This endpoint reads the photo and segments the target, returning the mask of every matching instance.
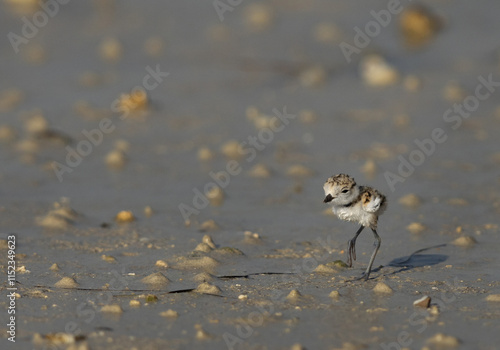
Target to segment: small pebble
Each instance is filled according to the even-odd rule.
[[[300,344],[298,343],[293,344],[290,348],[290,350],[306,350],[306,348]]]
[[[334,23],[328,22],[321,22],[316,25],[313,31],[313,36],[316,41],[321,43],[328,44],[336,43],[340,38],[341,34],[338,28]]]
[[[258,178],[268,178],[271,176],[271,172],[267,166],[261,163],[259,163],[255,165],[249,170],[249,174],[251,177]]]
[[[152,285],[163,285],[168,283],[169,279],[164,275],[160,272],[156,272],[149,275],[140,280],[142,281],[141,282]]]
[[[102,254],[101,259],[107,262],[112,263],[116,262],[116,258],[115,258],[112,256],[107,255],[103,255]]]
[[[459,237],[452,241],[452,244],[463,247],[470,247],[476,244],[477,242],[477,241],[474,237],[470,236],[461,236],[463,237]]]
[[[487,296],[485,300],[491,302],[500,302],[500,294],[491,294]]]
[[[208,199],[213,206],[221,206],[224,201],[224,193],[223,191],[220,187],[216,186],[212,186],[205,194]]]
[[[376,87],[383,86],[387,86],[394,85],[399,79],[399,74],[397,70],[388,63],[385,60],[382,56],[372,54],[363,58],[360,64],[360,73],[363,80],[367,85]]]
[[[164,42],[162,38],[160,37],[152,37],[147,39],[144,43],[144,49],[146,53],[150,56],[155,57],[161,55],[162,52],[164,47]]]
[[[313,88],[319,87],[324,84],[328,77],[328,72],[321,66],[315,65],[317,66],[312,66],[307,68],[300,72],[299,79],[301,85],[306,87]]]
[[[108,62],[113,63],[119,61],[122,56],[122,50],[123,52],[122,44],[115,38],[110,37],[102,40],[99,46],[99,53],[102,59]]]
[[[207,253],[213,250],[208,244],[201,242],[203,243],[199,243],[195,248],[194,251],[199,251]]]
[[[73,289],[78,287],[79,285],[73,278],[69,277],[64,277],[53,285],[58,288],[64,288]]]
[[[167,310],[160,313],[160,316],[168,318],[176,318],[180,315],[179,314],[177,311],[170,309]]]
[[[414,208],[418,207],[421,203],[421,202],[420,198],[416,195],[412,193],[411,193],[404,196],[399,199],[399,203],[405,206],[410,208]]]
[[[134,300],[130,300],[129,305],[131,307],[140,307],[141,304],[139,300],[138,300],[132,299]]]
[[[399,19],[399,25],[405,44],[413,48],[418,48],[426,44],[433,39],[442,27],[442,22],[440,18],[435,15],[426,7],[420,4],[411,6],[404,10]]]
[[[108,167],[112,169],[119,170],[123,168],[127,163],[127,157],[125,153],[123,151],[115,149],[111,151],[107,154],[105,158],[105,162]]]
[[[203,161],[208,161],[213,159],[215,155],[214,154],[208,147],[204,146],[202,146],[202,147],[198,149],[197,156],[198,160]]]
[[[206,272],[202,272],[204,273],[200,273],[194,276],[193,280],[200,283],[204,282],[208,282],[213,280],[214,278],[214,276]]]
[[[319,273],[336,273],[337,271],[331,267],[327,266],[323,264],[319,264],[314,270],[314,272]]]
[[[374,292],[378,294],[391,294],[393,293],[393,289],[383,282],[379,282],[373,289]]]
[[[248,28],[253,31],[260,31],[265,30],[269,28],[273,21],[274,16],[273,11],[271,7],[264,3],[251,3],[244,8],[244,21]]]
[[[157,260],[155,264],[155,266],[165,268],[169,267],[168,266],[167,262],[166,262],[163,260]]]
[[[101,307],[100,311],[104,313],[110,313],[119,314],[123,313],[123,310],[120,305],[116,304],[108,304],[110,305],[105,305]]]
[[[336,290],[332,290],[334,291],[330,292],[329,297],[333,299],[338,299],[340,297],[340,293]]]
[[[221,148],[221,152],[227,157],[231,159],[238,159],[242,157],[244,153],[243,149],[238,141],[234,140],[230,140],[223,144]]]
[[[425,295],[423,297],[418,299],[413,302],[413,306],[425,308],[428,308],[430,304],[431,300],[431,299],[429,296]]]
[[[52,271],[59,271],[59,267],[55,262],[49,269]]]
[[[203,222],[200,226],[200,230],[203,231],[213,231],[219,229],[219,227],[213,219],[211,219]]]
[[[421,232],[425,230],[426,228],[423,224],[415,222],[414,222],[407,226],[407,230],[409,230],[412,234],[416,234]]]
[[[244,294],[242,294],[238,296],[238,299],[241,300],[246,300],[248,299],[248,295]]]
[[[136,220],[135,217],[131,211],[123,210],[125,211],[121,211],[116,215],[115,220],[116,222],[121,223],[127,223],[132,222]]]
[[[202,282],[195,290],[195,292],[203,294],[218,295],[222,294],[220,288],[207,282]]]
[[[144,213],[146,217],[151,217],[154,213],[153,209],[149,206],[146,206],[144,209]]]
[[[294,289],[295,290],[291,290],[291,291],[286,297],[287,300],[291,301],[295,301],[301,298],[302,296],[302,295],[298,290]]]
[[[293,165],[288,168],[286,172],[288,176],[297,177],[306,177],[311,176],[315,173],[312,170],[302,165],[298,164],[299,165]]]
[[[437,333],[432,337],[428,338],[426,342],[433,345],[441,347],[453,348],[457,347],[461,344],[460,343],[459,339],[453,336],[442,334],[444,333]]]
[[[374,160],[372,159],[368,159],[362,167],[361,170],[368,179],[372,179],[375,177],[377,170],[377,166]]]
[[[208,245],[210,248],[215,249],[216,247],[216,246],[211,236],[206,234],[202,237],[202,242]]]

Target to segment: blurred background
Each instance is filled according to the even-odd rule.
[[[333,251],[338,253],[356,228],[324,214],[322,184],[332,174],[349,173],[361,184],[372,185],[388,196],[390,205],[381,222],[382,249],[378,257],[380,264],[425,246],[446,242],[465,234],[498,247],[499,179],[500,83],[500,54],[498,42],[500,3],[494,0],[466,1],[384,1],[354,2],[319,0],[227,1],[69,1],[1,0],[0,5],[0,230],[18,233],[23,253],[46,270],[56,259],[91,261],[96,252],[73,256],[76,243],[121,253],[123,238],[130,234],[130,244],[146,249],[148,241],[161,247],[152,253],[173,258],[190,250],[207,230],[217,240],[236,243],[247,229],[269,239],[265,247],[247,249],[258,254],[335,233]],[[406,173],[400,166],[418,146],[414,140],[432,139],[435,128],[440,128],[447,139],[436,146]],[[477,86],[487,80],[494,82],[481,90],[491,92],[486,99],[477,97]],[[458,112],[465,100],[471,103],[465,117]],[[357,249],[369,251],[371,237]],[[121,262],[129,267],[138,262]],[[474,280],[473,274],[461,278]]]

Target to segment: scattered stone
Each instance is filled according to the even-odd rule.
[[[370,54],[362,59],[360,63],[360,73],[363,80],[367,85],[377,87],[384,86],[388,86],[396,84],[399,79],[399,74],[397,70],[388,63],[387,63],[383,57],[375,54]]]
[[[241,158],[244,154],[242,147],[238,141],[234,140],[231,140],[227,142],[221,147],[221,152],[227,157],[231,159],[237,159]]]
[[[313,88],[319,87],[323,85],[327,79],[328,75],[327,71],[322,66],[316,65],[307,68],[300,72],[299,78],[301,85],[306,87]]]
[[[213,219],[211,219],[203,222],[200,226],[200,231],[204,232],[205,231],[213,231],[219,229],[219,227]]]
[[[474,237],[470,236],[461,236],[463,237],[459,237],[452,241],[452,244],[463,247],[470,247],[476,244],[477,242],[477,241]]]
[[[24,95],[22,91],[16,88],[9,88],[0,92],[0,112],[8,112],[20,104],[24,98]]]
[[[306,350],[306,348],[300,344],[298,343],[293,344],[290,348],[290,350]]]
[[[40,226],[50,229],[56,229],[61,230],[66,229],[75,222],[78,217],[78,213],[72,209],[69,205],[69,201],[67,198],[63,198],[58,202],[54,203],[54,209],[50,211],[46,216],[42,217],[37,217],[35,221]]]
[[[115,221],[119,223],[127,223],[135,221],[136,219],[132,212],[133,211],[123,210],[118,213],[115,218]]]
[[[134,300],[130,300],[129,305],[131,307],[135,307],[133,308],[140,307],[141,304],[139,300],[132,299]]]
[[[329,266],[332,266],[344,268],[347,268],[348,266],[344,261],[340,260],[336,260],[333,262],[328,263],[325,265]]]
[[[460,343],[459,339],[453,336],[442,334],[444,333],[438,333],[431,337],[426,341],[426,343],[441,347],[453,348],[457,347],[461,344]]]
[[[8,126],[4,125],[0,125],[0,142],[10,143],[11,142],[17,139],[17,135],[16,131],[12,128]]]
[[[164,42],[162,38],[160,37],[149,37],[144,43],[144,49],[146,53],[150,56],[155,57],[160,56],[162,52],[164,47]]]
[[[334,299],[338,299],[340,296],[340,294],[337,290],[333,290],[329,295],[330,298]]]
[[[431,300],[431,299],[429,296],[425,295],[424,296],[418,299],[413,302],[413,306],[425,308],[428,308],[430,304]]]
[[[238,296],[238,299],[241,300],[246,300],[248,299],[248,295],[244,294],[242,294]]]
[[[426,44],[432,40],[442,27],[442,20],[431,12],[428,8],[420,4],[418,5],[414,5],[404,10],[400,17],[399,25],[405,44],[413,48],[417,48]]]
[[[439,315],[440,311],[438,306],[436,305],[432,305],[429,307],[429,311],[430,315],[435,316]]]
[[[163,260],[157,260],[155,264],[155,266],[163,268],[168,268],[168,263]]]
[[[54,286],[58,288],[64,288],[73,289],[78,287],[79,285],[73,278],[69,277],[63,277],[62,279],[57,282],[56,282]]]
[[[416,195],[412,193],[411,193],[404,196],[399,199],[399,203],[405,206],[410,208],[414,208],[418,207],[421,203],[421,202],[420,198]]]
[[[202,239],[202,242],[208,245],[210,248],[215,249],[216,247],[216,246],[213,240],[210,235],[205,234]]]
[[[102,40],[99,46],[99,53],[102,59],[113,64],[121,59],[123,50],[122,45],[116,38],[109,37]]]
[[[196,282],[202,283],[203,282],[209,282],[213,280],[214,278],[214,276],[206,272],[202,272],[204,273],[200,273],[194,276],[193,280]]]
[[[271,172],[267,166],[261,163],[258,163],[249,170],[249,174],[251,177],[258,178],[268,178],[271,176]]]
[[[44,134],[48,132],[49,130],[49,123],[45,117],[40,113],[37,113],[26,120],[24,124],[24,128],[29,135],[35,136]]]
[[[110,305],[105,305],[101,307],[100,311],[104,313],[110,313],[119,314],[123,313],[123,310],[120,305],[116,304],[108,304]]]
[[[452,80],[447,83],[443,90],[443,96],[447,101],[454,102],[458,102],[464,99],[467,95],[467,93],[457,81]]]
[[[163,285],[168,283],[169,279],[160,272],[156,272],[149,275],[140,280],[142,281],[140,282],[151,285]]]
[[[220,254],[223,255],[244,255],[244,253],[240,250],[236,248],[232,247],[223,247],[216,249],[215,252]]]
[[[110,168],[112,169],[119,170],[123,168],[124,168],[127,163],[127,157],[125,153],[122,150],[114,149],[106,155],[105,160],[106,165]]]
[[[198,149],[197,156],[197,158],[201,161],[208,161],[213,159],[214,157],[215,156],[213,151],[211,151],[208,147],[204,146],[202,146],[202,147]]]
[[[334,268],[327,266],[323,264],[319,264],[314,270],[314,272],[319,273],[324,273],[328,274],[335,273],[336,271]]]
[[[414,75],[409,75],[405,77],[403,81],[403,85],[407,91],[414,92],[415,92],[421,89],[422,85],[421,79]]]
[[[487,296],[485,300],[491,302],[500,302],[500,294],[491,294]]]
[[[321,43],[328,44],[336,43],[340,39],[341,35],[340,31],[334,23],[328,22],[321,22],[316,25],[313,31],[313,36],[316,41]]]
[[[154,303],[158,301],[159,300],[157,296],[153,294],[149,294],[145,296],[145,302],[148,303]]]
[[[254,233],[250,231],[244,231],[244,239],[245,243],[250,243],[252,244],[261,243],[260,235],[258,233]]]
[[[391,294],[393,293],[393,289],[383,282],[379,282],[373,289],[374,292],[378,294]]]
[[[195,247],[194,251],[199,251],[207,253],[213,250],[209,245],[203,242],[201,243],[200,243]]]
[[[446,202],[451,205],[462,206],[468,205],[468,201],[462,198],[451,198]]]
[[[302,295],[298,290],[294,289],[295,290],[291,290],[291,291],[286,297],[287,300],[292,301],[296,301],[301,298],[302,298]]]
[[[361,170],[368,179],[372,179],[376,175],[377,169],[377,167],[375,161],[372,159],[368,159],[362,167]]]
[[[195,269],[199,268],[207,270],[213,270],[219,263],[218,261],[213,258],[206,256],[202,256],[204,257],[185,258],[181,258],[177,266],[177,267],[182,268]]]
[[[47,343],[57,347],[60,346],[70,345],[75,343],[76,339],[75,335],[69,333],[65,333],[59,332],[61,333],[51,333],[44,335],[37,333],[33,334],[33,343],[36,345],[42,345]]]
[[[149,206],[146,206],[144,209],[144,213],[147,218],[151,217],[154,213],[153,209]]]
[[[312,170],[302,165],[298,164],[299,165],[293,165],[288,168],[286,172],[288,176],[297,177],[308,177],[313,175],[314,173]]]
[[[219,206],[223,204],[224,200],[224,193],[222,189],[218,186],[212,186],[205,194],[208,199],[213,206]]]
[[[423,224],[415,222],[414,222],[407,226],[407,230],[408,230],[413,234],[417,234],[425,230],[426,228]]]
[[[310,110],[301,110],[299,113],[299,121],[305,124],[310,124],[316,122],[317,118],[317,114],[314,111]]]
[[[55,263],[49,268],[51,271],[58,271],[60,270],[58,265]]]
[[[117,259],[112,256],[106,255],[102,255],[101,258],[103,260],[110,263],[115,263]]]
[[[251,3],[245,7],[244,12],[244,21],[248,28],[253,31],[261,31],[265,30],[269,28],[273,21],[274,16],[272,8],[266,4],[262,3]]]
[[[220,288],[207,282],[202,282],[204,283],[199,284],[197,288],[196,287],[195,292],[203,294],[218,295],[222,294]]]
[[[179,314],[178,312],[171,309],[169,309],[167,310],[162,312],[161,311],[159,315],[163,317],[170,318],[176,318],[180,315]]]

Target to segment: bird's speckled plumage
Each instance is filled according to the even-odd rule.
[[[342,220],[357,222],[361,225],[353,238],[348,242],[347,261],[348,266],[352,266],[352,261],[356,259],[355,245],[357,237],[365,227],[369,227],[372,231],[375,237],[375,248],[373,252],[368,266],[363,278],[368,279],[370,274],[372,265],[381,243],[381,240],[377,232],[378,216],[384,212],[387,206],[387,201],[385,196],[375,189],[367,186],[358,186],[353,178],[345,174],[338,174],[327,179],[323,187],[325,194],[324,203],[329,203],[332,207],[332,211]]]

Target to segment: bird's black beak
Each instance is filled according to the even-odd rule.
[[[326,203],[327,203],[333,200],[334,199],[331,194],[328,194],[325,198],[323,202]]]

